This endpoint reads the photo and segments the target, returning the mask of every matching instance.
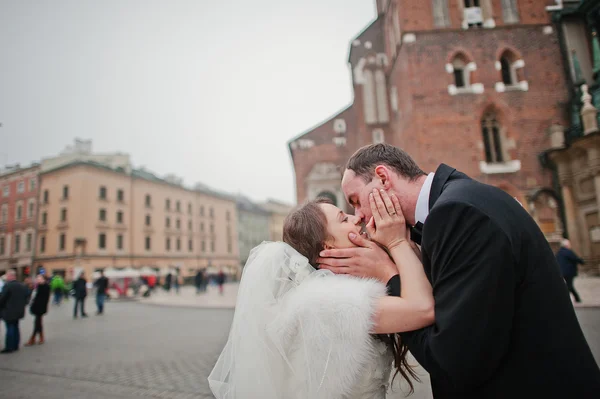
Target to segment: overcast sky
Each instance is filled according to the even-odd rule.
[[[198,181],[232,193],[241,192],[256,200],[273,198],[289,202],[295,202],[294,174],[286,142],[350,103],[352,96],[349,70],[346,61],[350,40],[375,17],[374,0],[95,0],[69,0],[37,1],[1,0],[0,8],[0,165],[17,163],[26,164],[57,154],[75,138],[92,139],[94,152],[125,152],[130,154],[135,167],[144,166],[161,176],[173,172],[190,185]]]

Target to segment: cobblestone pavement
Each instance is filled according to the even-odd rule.
[[[72,302],[53,308],[45,321],[47,343],[41,346],[23,347],[16,354],[0,355],[0,398],[12,399],[27,398],[57,399],[84,398],[98,399],[119,398],[213,398],[205,381],[226,340],[233,313],[230,309],[205,309],[178,307],[150,306],[138,302],[108,303],[105,316],[94,316],[92,310],[93,298],[87,300],[89,319],[71,319]],[[600,360],[600,309],[584,308],[577,311],[589,342],[593,349],[597,360]],[[419,385],[413,399],[431,398],[426,376],[423,384]],[[33,321],[29,315],[21,323],[23,340],[31,333]],[[398,399],[404,396],[397,387],[387,398]],[[4,326],[0,334],[4,337]]]

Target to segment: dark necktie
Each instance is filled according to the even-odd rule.
[[[419,245],[421,245],[422,235],[423,224],[421,222],[417,222],[416,225],[410,228],[410,233],[411,231],[410,237],[412,241]]]

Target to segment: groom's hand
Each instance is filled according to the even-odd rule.
[[[320,256],[317,260],[321,269],[327,269],[337,274],[348,274],[360,277],[368,277],[375,278],[387,285],[390,278],[398,274],[397,268],[386,252],[375,243],[353,233],[349,233],[349,239],[359,247],[343,249],[331,249],[321,251]]]

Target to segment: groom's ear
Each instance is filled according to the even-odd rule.
[[[378,165],[375,169],[375,174],[377,179],[380,183],[382,188],[386,190],[390,189],[391,187],[390,172],[388,168],[384,165]]]

